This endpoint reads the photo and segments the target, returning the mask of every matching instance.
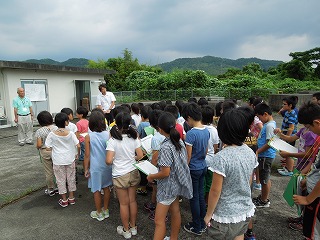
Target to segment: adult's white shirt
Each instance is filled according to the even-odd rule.
[[[105,95],[104,95],[101,93],[97,96],[96,103],[97,106],[101,106],[104,111],[109,110],[112,103],[116,101],[116,99],[113,93],[107,91]],[[115,105],[114,105],[112,109],[114,109]]]

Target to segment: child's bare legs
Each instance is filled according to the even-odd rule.
[[[234,240],[243,240],[244,239],[244,235],[242,235],[235,237]]]
[[[93,193],[94,197],[94,201],[97,213],[101,213],[101,192],[99,191],[97,191]]]
[[[60,194],[62,199],[64,200],[62,201],[67,201],[67,199],[66,194]]]
[[[166,224],[165,219],[169,210],[170,206],[161,204],[162,203],[157,203],[155,215],[155,225],[154,240],[163,240],[166,234]],[[174,219],[172,215],[171,219],[172,219],[171,223],[173,223],[175,219]],[[181,220],[179,223],[179,227],[180,225],[180,224]]]
[[[178,240],[178,237],[181,225],[181,217],[180,210],[179,197],[177,197],[175,201],[170,205],[170,209],[169,209],[171,217],[171,228],[170,239],[173,240]]]
[[[71,191],[69,193],[69,199],[74,199],[74,193],[75,192]]]
[[[288,157],[286,159],[286,167],[288,171],[292,172],[294,168],[294,160],[292,158]]]
[[[136,199],[136,188],[138,187],[134,186],[136,187],[129,187],[128,191],[129,195],[129,199],[130,213],[130,225],[131,227],[135,227],[136,226],[136,222],[138,209]]]
[[[127,231],[129,230],[129,216],[130,218],[130,223],[131,227],[135,227],[136,225],[137,212],[136,191],[136,187],[130,187],[126,189],[118,188],[117,189],[117,195],[119,200],[120,206],[120,215],[124,230]]]
[[[267,183],[267,184],[260,183],[262,184],[261,196],[261,200],[264,202],[265,202],[269,199],[269,195],[271,188],[271,183],[270,178]]]
[[[109,204],[111,193],[110,188],[108,187],[104,188],[103,187],[104,195],[103,201],[104,205],[103,203],[104,207],[104,210],[107,210],[109,208]]]
[[[260,184],[259,173],[259,169],[258,166],[255,170],[256,180],[256,184]]]

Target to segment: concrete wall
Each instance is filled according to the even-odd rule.
[[[279,111],[282,107],[282,99],[286,97],[291,96],[293,95],[298,97],[297,109],[298,108],[302,105],[302,104],[311,100],[312,98],[312,94],[271,94],[269,97],[269,98],[268,102],[273,111]]]

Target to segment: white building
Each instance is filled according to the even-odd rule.
[[[24,87],[27,95],[31,99],[35,116],[41,111],[46,110],[52,113],[56,113],[60,112],[62,108],[67,107],[71,108],[75,112],[76,108],[81,105],[86,105],[89,99],[89,109],[95,108],[95,101],[96,97],[99,93],[98,86],[100,83],[104,83],[104,74],[114,74],[114,71],[64,66],[53,65],[37,64],[24,62],[4,61],[0,61],[0,128],[15,126],[12,102],[17,95],[17,87]]]

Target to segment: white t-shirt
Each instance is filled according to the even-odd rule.
[[[135,150],[140,147],[141,147],[141,143],[139,139],[137,139],[129,138],[126,134],[121,136],[124,138],[122,140],[118,140],[113,138],[110,138],[107,144],[106,150],[115,152],[115,153],[112,166],[112,174],[113,178],[119,177],[124,175],[136,169],[132,164],[136,163],[135,156]]]
[[[103,110],[109,110],[110,107],[112,102],[115,101],[116,101],[116,99],[113,93],[107,91],[105,95],[104,95],[101,93],[97,96],[96,103],[97,106],[101,105]],[[112,109],[115,107],[114,105]]]
[[[46,147],[51,148],[52,148],[52,158],[53,164],[58,165],[68,165],[72,163],[75,159],[76,153],[77,155],[75,146],[79,143],[79,141],[76,136],[73,132],[69,132],[69,134],[65,136],[59,136],[52,132],[50,132],[46,140],[45,145]]]
[[[78,130],[77,126],[75,126],[77,125],[71,122],[69,122],[69,123],[65,128],[71,132],[76,133]]]
[[[135,114],[131,115],[131,117],[134,121],[135,122],[135,126],[138,127],[141,121],[141,117],[140,114]]]
[[[210,137],[208,141],[208,151],[206,157],[207,166],[210,166],[209,162],[213,159],[214,155],[214,144],[219,144],[219,139],[217,130],[214,126],[210,125],[206,125],[205,127],[207,128],[210,134]]]

